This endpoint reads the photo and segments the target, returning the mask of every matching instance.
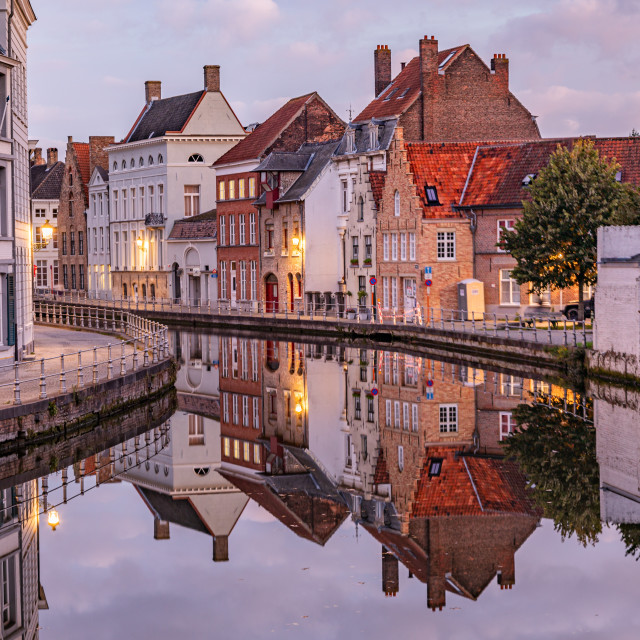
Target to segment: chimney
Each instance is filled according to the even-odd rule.
[[[204,87],[206,91],[211,92],[220,92],[220,65],[204,65]]]
[[[56,148],[48,148],[47,151],[47,165],[49,168],[51,167],[58,162],[58,149]]]
[[[145,101],[148,105],[152,100],[161,100],[161,81],[145,81]]]
[[[500,589],[511,589],[515,583],[515,563],[514,552],[507,551],[503,556],[499,565],[499,569],[497,573],[497,581],[500,586]]]
[[[399,565],[398,560],[383,544],[382,549],[382,589],[386,597],[396,597],[399,591]]]
[[[419,43],[419,49],[421,81],[421,87],[423,111],[423,124],[422,139],[426,141],[435,139],[436,123],[434,122],[435,112],[435,104],[437,97],[436,93],[439,85],[438,66],[438,42],[434,36],[429,37],[425,36]]]
[[[509,92],[509,60],[506,56],[506,54],[495,54],[491,62],[491,70],[494,75],[495,81],[505,92]]]
[[[68,144],[74,143],[73,142],[73,138],[72,136],[68,136]]]
[[[115,140],[113,136],[89,136],[89,149],[90,171],[91,174],[97,165],[108,171],[109,166],[107,147],[114,144]]]
[[[33,164],[36,165],[41,165],[45,164],[45,162],[42,156],[42,148],[38,147],[34,149],[33,154]]]
[[[391,51],[387,45],[378,45],[374,53],[374,70],[375,92],[376,99],[391,82]]]
[[[228,549],[228,536],[214,536],[213,541],[213,562],[224,562],[229,560]]]
[[[170,539],[170,529],[169,531],[170,524],[168,521],[164,521],[159,518],[154,518],[154,540],[166,540]]]
[[[406,63],[407,62],[401,62],[401,71],[405,69]]]

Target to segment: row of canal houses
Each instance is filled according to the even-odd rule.
[[[567,290],[533,296],[510,277],[515,261],[497,245],[504,230],[511,229],[521,212],[528,187],[560,143],[570,147],[576,139],[541,140],[535,118],[509,90],[509,62],[504,54],[496,54],[488,67],[467,44],[440,51],[437,39],[424,37],[419,43],[419,55],[404,64],[395,79],[391,74],[391,51],[384,45],[374,51],[375,98],[346,124],[315,91],[290,100],[262,123],[243,127],[221,91],[219,66],[205,66],[203,90],[163,99],[160,81],[145,82],[145,105],[122,142],[96,135],[87,143],[69,142],[65,169],[60,181],[56,267],[38,264],[38,288],[88,291],[91,295],[127,299],[172,299],[196,305],[219,304],[240,309],[295,310],[303,306],[320,310],[372,307],[413,315],[417,308],[437,307],[513,314],[532,304],[560,306],[577,296]],[[601,154],[620,163],[619,180],[640,184],[640,138],[593,139]]]

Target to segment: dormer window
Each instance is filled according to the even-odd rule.
[[[409,91],[410,88],[408,87],[406,88],[405,88],[403,92],[397,97],[397,99],[401,99],[405,97]]]
[[[394,88],[390,90],[386,96],[385,95],[384,101],[389,101],[392,97],[398,90],[397,88]]]
[[[356,151],[355,140],[355,130],[350,128],[346,132],[346,153],[353,153]]]
[[[425,185],[425,193],[427,205],[432,206],[440,205],[437,192],[437,188],[434,186]]]
[[[619,183],[622,182],[622,171],[617,171],[615,175],[615,181]]]
[[[195,153],[197,154],[192,154],[188,159],[189,164],[190,163],[203,163],[204,161],[203,157],[201,154]]]
[[[368,146],[369,150],[374,150],[378,149],[379,145],[378,138],[378,126],[371,121],[368,126],[369,136],[369,144]]]
[[[523,178],[522,182],[522,186],[525,187],[529,187],[535,179],[536,178],[536,174],[532,173],[533,174],[528,174]]]
[[[429,462],[429,477],[439,477],[442,469],[443,458],[431,458]]]

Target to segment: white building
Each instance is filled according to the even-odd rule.
[[[89,182],[89,206],[87,212],[88,292],[91,296],[99,298],[109,298],[111,291],[111,271],[109,211],[109,174],[101,166],[96,166]]]
[[[181,268],[179,264],[169,262],[166,242],[168,233],[175,221],[214,209],[216,200],[214,161],[247,135],[220,90],[220,70],[218,66],[204,66],[204,89],[189,94],[162,99],[160,81],[145,82],[145,106],[122,143],[110,147],[110,216],[112,292],[115,297],[143,297],[143,284],[149,298],[176,297],[170,272]]]
[[[46,162],[42,157],[41,149],[35,148],[33,162],[30,170],[32,237],[34,245],[35,289],[37,293],[47,293],[61,288],[58,254],[58,238],[57,221],[65,164],[58,161],[58,150],[54,148],[48,148]],[[44,246],[42,228],[46,223],[53,228],[53,235],[50,241]]]
[[[33,307],[32,296],[33,278],[32,274],[31,227],[29,180],[29,156],[26,71],[27,29],[36,19],[29,0],[0,0],[0,196],[0,357],[21,357],[24,353],[33,349]]]

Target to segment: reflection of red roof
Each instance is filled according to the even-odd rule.
[[[382,194],[384,187],[386,175],[386,171],[369,171],[369,178],[375,204],[379,209],[379,204],[382,198]]]
[[[390,480],[385,458],[384,453],[382,449],[380,449],[378,455],[374,476],[374,481],[373,481],[375,485],[384,484],[389,484]]]
[[[313,92],[290,100],[273,114],[246,137],[219,158],[213,165],[217,166],[259,158],[297,116],[304,106],[317,94]]]
[[[472,515],[488,515],[498,513],[511,513],[531,515],[537,514],[537,510],[527,492],[525,479],[515,462],[498,459],[463,456],[461,450],[454,447],[427,447],[425,465],[421,471],[418,487],[413,505],[412,518],[443,516]],[[429,477],[430,458],[442,458],[441,473],[437,476]]]
[[[478,143],[412,143],[407,145],[407,158],[414,176],[414,180],[426,217],[430,218],[441,217],[444,213],[452,217],[451,205],[459,203]],[[439,205],[428,205],[425,190],[426,185],[436,187]]]
[[[421,81],[420,58],[417,56],[411,60],[386,89],[365,108],[352,122],[360,122],[367,121],[373,118],[387,118],[400,116],[411,106],[421,93]],[[438,52],[438,65],[442,64],[452,52],[456,53],[445,63],[444,69],[449,66],[469,44]]]
[[[463,206],[521,206],[522,200],[526,198],[527,191],[522,182],[527,175],[536,174],[548,164],[550,157],[559,144],[571,148],[579,138],[567,138],[523,143],[503,144],[492,146],[483,145],[479,147],[477,155],[462,202]],[[594,139],[594,143],[601,156],[606,158],[610,161],[615,159],[622,167],[622,181],[636,186],[640,184],[640,137]]]

